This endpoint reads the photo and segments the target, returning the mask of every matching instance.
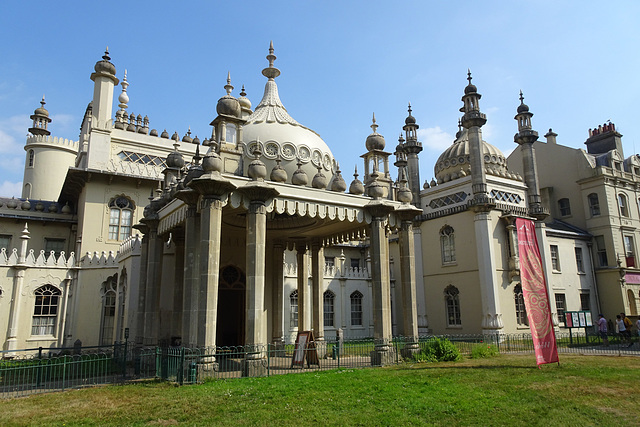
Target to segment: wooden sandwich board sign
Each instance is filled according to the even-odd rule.
[[[319,366],[319,359],[314,337],[312,331],[301,331],[297,333],[292,359],[291,367],[298,366],[303,367],[305,359],[306,358],[308,368],[312,364]]]

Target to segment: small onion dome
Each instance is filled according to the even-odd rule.
[[[235,117],[241,117],[241,107],[239,101],[231,95],[227,95],[219,99],[216,107],[216,111],[218,115],[223,115]]]
[[[407,118],[405,120],[405,124],[408,125],[414,125],[416,122],[415,116],[414,118],[411,113],[412,112],[410,103],[408,107],[408,112],[409,114]]]
[[[18,205],[18,204],[14,197],[12,197],[7,203],[7,207],[12,209],[16,209]]]
[[[184,135],[182,139],[182,142],[188,143],[192,143],[193,141],[193,140],[190,136],[191,133],[190,128],[187,133],[187,134]]]
[[[179,141],[179,136],[176,131],[175,133],[174,131],[174,133],[171,138],[173,140],[177,142]]]
[[[188,170],[186,175],[184,179],[183,186],[186,187],[193,179],[201,177],[204,173],[204,171],[201,165],[197,164],[191,166]]]
[[[273,168],[270,174],[270,180],[276,182],[282,183],[286,182],[286,181],[288,177],[286,170],[280,165],[281,161],[282,161],[280,155],[276,160],[276,164]]]
[[[151,136],[157,137],[158,135],[158,131],[155,129],[151,129],[150,133],[148,134]]]
[[[252,106],[250,100],[246,97],[246,93],[243,84],[242,89],[241,93],[240,91],[240,96],[238,99],[239,104],[242,109],[246,109],[250,110]]]
[[[115,76],[116,72],[116,68],[110,61],[109,53],[107,48],[103,57],[102,55],[102,60],[97,62],[94,67],[95,73],[107,73]]]
[[[162,138],[169,139],[169,135],[167,131],[165,130],[167,129],[164,129],[160,136]]]
[[[326,176],[322,173],[322,168],[320,165],[318,168],[317,166],[318,172],[314,176],[312,180],[312,187],[315,188],[319,189],[323,189],[327,188],[328,183],[327,182]]]
[[[56,213],[58,210],[58,204],[54,202],[49,204],[48,211],[52,213]]]
[[[200,141],[198,137],[196,136],[197,137],[193,138],[192,143],[198,145],[200,145]]]
[[[64,205],[61,211],[64,214],[70,214],[72,212],[71,207],[70,207],[68,202],[66,202],[65,207]]]
[[[468,69],[468,77],[467,79],[469,83],[468,84],[465,88],[464,93],[465,91],[465,94],[477,93],[477,89],[476,86],[471,83],[472,78],[471,75],[470,69]]]
[[[41,106],[34,110],[34,115],[36,116],[40,116],[49,117],[49,113],[48,110],[43,106],[46,104],[43,95],[43,98],[41,102]]]
[[[412,200],[412,191],[407,188],[406,183],[403,185],[401,185],[400,189],[398,189],[397,197],[398,201],[399,201],[406,204],[411,202]]]
[[[222,170],[222,160],[218,154],[214,150],[210,150],[204,157],[202,161],[202,166],[204,173],[221,172]]]
[[[358,179],[357,167],[354,174],[354,179],[351,183],[349,189],[349,193],[351,194],[360,195],[364,194],[364,187],[363,183]]]
[[[183,156],[177,149],[179,144],[174,144],[174,151],[169,154],[166,159],[166,163],[167,167],[174,168],[181,168],[185,166],[185,161]]]
[[[517,113],[520,113],[529,112],[529,108],[523,101],[524,99],[522,91],[520,91],[520,99],[521,103],[518,107],[517,109]]]
[[[44,204],[40,201],[39,201],[36,203],[35,210],[40,212],[44,211]]]
[[[22,210],[30,210],[31,208],[31,204],[27,198],[26,200],[22,202],[21,207]]]
[[[337,168],[336,175],[335,175],[331,185],[330,190],[336,192],[345,192],[347,188],[347,187],[346,183],[344,179],[341,175],[341,172],[339,166]]]
[[[384,150],[386,143],[384,137],[377,132],[377,126],[375,118],[375,113],[373,116],[372,123],[371,127],[374,132],[367,137],[365,145],[368,151],[377,150]]]
[[[308,177],[305,171],[301,168],[302,164],[301,160],[299,158],[297,164],[298,168],[293,174],[291,180],[292,184],[302,186],[306,186],[308,183]]]
[[[368,196],[376,199],[380,198],[384,196],[384,188],[380,183],[377,178],[378,178],[378,174],[379,173],[375,172],[374,173],[370,175],[373,177],[373,181],[368,185],[367,190]]]

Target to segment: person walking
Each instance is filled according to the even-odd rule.
[[[604,346],[607,347],[609,346],[608,336],[607,334],[608,332],[607,321],[603,315],[604,314],[599,314],[599,318],[597,322],[598,330],[600,336],[601,336]],[[640,322],[640,318],[638,321]]]
[[[621,344],[626,341],[627,341],[627,330],[620,314],[619,313],[616,317],[616,323],[618,332],[620,336],[621,342]]]

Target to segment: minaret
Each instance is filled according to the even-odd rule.
[[[27,130],[34,135],[50,135],[50,132],[47,128],[49,122],[50,124],[52,120],[49,116],[49,112],[43,107],[46,105],[44,94],[41,101],[40,100],[41,107],[37,108],[34,112],[30,117],[33,121],[32,127]]]
[[[127,80],[127,70],[125,69],[123,80],[121,81],[122,91],[118,98],[119,102],[118,107],[121,109],[116,112],[116,122],[114,125],[115,128],[123,130],[126,129],[125,117],[127,116],[126,110],[128,107],[129,98],[127,92],[127,88],[129,84]]]
[[[377,186],[381,185],[384,190],[383,198],[387,198],[392,195],[391,189],[392,185],[392,181],[390,177],[389,168],[389,163],[388,158],[391,153],[384,151],[386,143],[384,137],[377,132],[378,125],[377,125],[374,112],[372,119],[372,123],[370,126],[373,132],[366,138],[365,146],[368,152],[361,156],[364,160],[365,165],[364,184],[366,189],[373,184]],[[379,169],[382,163],[382,170]]]
[[[94,90],[91,113],[91,125],[87,151],[86,163],[80,166],[93,168],[104,169],[109,159],[110,151],[110,135],[113,125],[112,112],[114,88],[119,82],[115,75],[116,73],[116,68],[110,61],[109,53],[107,48],[104,55],[101,60],[96,63],[94,68],[95,72],[91,74],[90,78],[94,83]]]
[[[529,107],[523,101],[524,99],[522,91],[520,91],[520,104],[517,109],[517,113],[514,118],[518,124],[518,132],[514,136],[514,142],[520,145],[522,156],[524,174],[525,182],[528,188],[528,196],[529,214],[538,220],[542,220],[548,216],[548,212],[542,207],[540,194],[536,160],[533,145],[538,138],[538,132],[532,129],[531,118],[534,114],[529,111]]]
[[[470,70],[468,70],[468,84],[465,89],[465,93],[462,99],[464,106],[459,110],[464,113],[460,123],[468,132],[472,180],[473,204],[478,208],[486,208],[490,207],[490,200],[488,194],[485,169],[484,165],[481,128],[486,122],[486,115],[480,111],[479,102],[481,95],[477,91],[477,87],[470,82],[472,81]]]
[[[404,128],[406,141],[403,145],[403,150],[406,156],[407,164],[408,185],[412,193],[412,204],[417,207],[420,207],[420,200],[419,196],[420,190],[420,185],[419,162],[418,154],[423,150],[422,143],[417,140],[417,131],[420,126],[416,123],[416,119],[412,116],[412,110],[409,102],[408,109],[408,116],[405,120],[405,124]]]

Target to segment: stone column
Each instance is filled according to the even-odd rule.
[[[386,202],[379,200],[374,200],[364,207],[372,216],[370,228],[371,254],[371,271],[373,299],[374,333],[375,348],[371,356],[372,365],[386,365],[394,362],[394,358],[392,342],[392,332],[390,298],[390,284],[389,263],[388,242],[386,234],[386,226],[389,213],[393,211],[394,207]]]
[[[146,304],[147,274],[147,269],[149,249],[149,245],[148,228],[143,224],[137,227],[143,234],[141,245],[141,254],[139,278],[138,300],[138,304],[136,316],[135,344],[140,346],[144,344],[144,324]],[[77,297],[75,301],[74,305],[77,305]]]
[[[415,245],[413,227],[413,219],[423,211],[407,204],[402,206],[396,211],[396,215],[401,219],[401,227],[399,233],[399,243],[403,309],[403,332],[407,341],[406,342],[402,352],[404,357],[410,357],[420,352],[418,342],[418,330],[417,309],[416,286],[415,253],[414,254]]]
[[[173,306],[171,324],[171,339],[172,341],[177,338],[180,342],[172,342],[172,344],[182,345],[182,327],[184,303],[184,273],[185,251],[185,236],[182,234],[177,235],[173,232],[173,239],[175,243],[175,256],[174,261],[175,265],[174,276],[174,285]]]
[[[272,342],[277,349],[283,348],[284,342],[283,308],[284,288],[284,273],[283,269],[284,261],[284,245],[279,242],[273,245],[273,267],[272,290]]]
[[[323,290],[324,262],[324,252],[323,248],[320,244],[320,242],[314,241],[311,246],[312,248],[312,284],[313,328],[314,337],[316,341],[324,341],[324,323]]]
[[[495,249],[493,243],[493,237],[490,212],[484,211],[476,211],[474,219],[474,223],[477,246],[479,278],[482,301],[482,330],[484,334],[498,334],[503,327],[502,315],[499,310],[500,306],[497,285],[498,282],[495,277],[496,267],[496,262]]]
[[[146,273],[145,307],[144,314],[144,324],[143,343],[146,345],[153,345],[157,344],[158,337],[159,311],[159,300],[161,281],[161,275],[162,267],[161,262],[163,250],[163,240],[157,233],[157,229],[159,220],[146,218],[140,221],[143,222],[148,226],[148,253]]]
[[[263,349],[267,341],[266,335],[265,308],[264,304],[266,247],[266,205],[279,193],[275,188],[261,181],[253,181],[238,189],[249,202],[246,224],[246,308],[247,316],[245,334],[245,346],[246,356],[243,367],[243,376],[262,376],[266,374],[265,365],[265,355]]]
[[[199,193],[191,189],[185,189],[177,193],[176,197],[184,201],[187,205],[187,209],[185,221],[185,245],[183,266],[184,270],[180,272],[183,276],[182,319],[182,329],[181,333],[182,341],[182,345],[186,347],[195,347],[197,344],[197,339],[198,319],[197,314],[198,310],[199,278],[199,238],[200,234],[199,229],[200,225],[197,213],[197,204],[199,197]]]
[[[30,238],[27,224],[25,222],[25,227],[23,230],[21,237],[21,245],[18,263],[14,268],[15,270],[13,282],[12,298],[9,319],[7,338],[7,350],[10,352],[17,349],[18,345],[18,328],[20,316],[21,298],[20,298],[22,291],[24,281],[25,271],[27,267],[26,263],[27,247],[28,241]],[[8,353],[8,355],[12,355],[12,353]]]
[[[310,329],[307,319],[308,319],[308,314],[309,308],[307,304],[308,276],[308,264],[307,247],[305,243],[300,243],[296,245],[297,259],[297,280],[298,302],[298,331],[306,331]]]

